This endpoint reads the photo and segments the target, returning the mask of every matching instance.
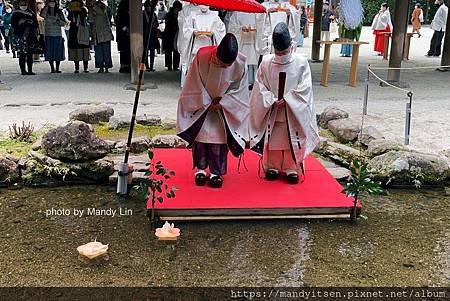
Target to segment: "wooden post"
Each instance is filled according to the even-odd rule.
[[[441,60],[441,64],[442,66],[446,66],[450,65],[450,12],[447,17],[446,32],[444,40],[444,45]]]
[[[316,0],[314,6],[314,24],[313,28],[312,47],[311,59],[314,61],[319,61],[320,59],[320,45],[317,41],[321,40],[321,32],[322,16],[323,4],[323,0]]]
[[[411,39],[414,35],[414,33],[407,33],[405,42],[404,49],[403,59],[405,60],[409,60],[410,47],[411,43]]]
[[[139,71],[139,66],[143,51],[143,14],[141,1],[129,1],[130,23],[130,39],[131,61],[131,84],[137,84]]]
[[[391,33],[385,32],[384,35],[384,39],[385,43],[383,55],[383,60],[388,60],[389,51],[389,47],[391,35]]]
[[[349,85],[353,87],[356,87],[357,77],[358,70],[359,52],[360,48],[360,44],[354,44],[353,47],[353,51],[351,65],[350,73],[349,78]]]
[[[403,53],[406,31],[406,26],[408,19],[408,9],[409,1],[400,0],[396,0],[395,5],[395,14],[393,19],[394,21],[394,29],[392,33],[392,43],[390,55],[389,60],[389,68],[400,68],[402,63]],[[400,82],[400,70],[394,70],[390,69],[388,72],[388,81],[393,82]]]
[[[321,85],[325,87],[329,86],[328,85],[329,67],[330,57],[331,47],[331,43],[327,43],[323,46],[325,47],[324,56],[323,66],[321,80]]]

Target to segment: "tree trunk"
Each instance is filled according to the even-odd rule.
[[[129,1],[130,23],[130,39],[131,61],[131,83],[136,84],[138,83],[139,66],[142,56],[144,50],[143,43],[143,18],[142,5],[140,1]]]
[[[450,65],[450,12],[447,17],[446,32],[444,40],[444,45],[442,54],[441,63],[442,66],[446,66]]]
[[[408,11],[409,1],[400,0],[396,0],[395,7],[395,15],[393,19],[394,21],[394,29],[392,35],[392,43],[389,61],[389,68],[400,68],[402,62],[404,45],[405,41],[407,24],[408,20]],[[393,82],[400,82],[400,70],[388,70],[388,81]]]
[[[313,27],[312,46],[311,60],[316,61],[320,60],[320,44],[316,42],[321,39],[321,32],[322,16],[323,4],[323,0],[316,0],[314,6],[314,25]]]
[[[354,199],[353,208],[351,216],[351,219],[354,223],[357,219],[357,207],[358,199],[358,195],[355,195]]]

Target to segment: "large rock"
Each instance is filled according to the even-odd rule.
[[[88,124],[80,121],[75,121],[67,124],[67,125],[51,130],[42,137],[42,149],[47,155],[53,158],[58,159],[64,162],[79,162],[90,161],[102,158],[110,151],[109,145],[103,140],[93,134]]]
[[[407,148],[401,144],[390,140],[381,139],[377,139],[369,142],[367,146],[368,146],[367,152],[370,157],[375,157],[386,153],[392,151],[407,151]]]
[[[341,144],[329,141],[328,141],[324,147],[317,152],[322,155],[344,166],[349,167],[351,162],[355,159],[364,160],[363,154],[358,150],[353,148],[346,145]]]
[[[3,182],[3,184],[9,184],[18,182],[20,179],[20,171],[17,162],[8,158],[0,158],[0,186]]]
[[[449,162],[450,165],[450,149],[446,149],[448,150],[443,150],[440,152],[438,153],[442,156],[446,158]]]
[[[162,127],[165,129],[176,129],[177,125],[177,123],[176,119],[168,117],[166,117],[162,122]]]
[[[70,113],[69,116],[70,120],[74,121],[76,120],[85,122],[91,124],[97,124],[101,122],[109,122],[110,117],[114,115],[114,111],[112,107],[104,105],[98,105],[96,106],[84,106]]]
[[[42,138],[38,138],[32,145],[32,150],[37,151],[41,150],[42,148]]]
[[[161,117],[157,115],[148,114],[144,114],[136,117],[136,123],[141,125],[148,126],[156,126],[161,125]]]
[[[156,135],[151,141],[151,146],[155,148],[184,148],[188,145],[186,141],[175,135]]]
[[[324,109],[324,110],[320,115],[318,119],[320,127],[326,128],[329,121],[347,118],[350,117],[348,113],[334,106],[329,106]]]
[[[63,185],[61,184],[96,184],[107,183],[110,175],[114,174],[114,164],[112,161],[103,159],[92,161],[76,163],[65,163],[61,161],[33,151],[31,151],[29,155],[22,164],[22,178],[25,185],[34,186]]]
[[[346,143],[355,141],[358,137],[361,130],[361,121],[351,118],[345,118],[343,119],[338,119],[329,121],[327,125],[328,128],[339,141]]]
[[[147,151],[148,150],[151,143],[150,139],[146,137],[135,137],[137,138],[133,138],[131,143],[130,150],[131,153],[142,153]],[[126,145],[127,141],[123,139],[123,141],[118,142],[115,147],[117,153],[121,153],[125,152]]]
[[[378,131],[375,127],[371,126],[367,126],[362,129],[360,135],[360,141],[363,145],[368,146],[369,143],[374,140],[378,140],[385,139],[385,138],[382,133]]]
[[[380,180],[386,183],[404,185],[413,185],[417,180],[422,184],[442,184],[449,175],[449,167],[445,159],[440,156],[415,152],[401,151],[392,151],[373,158],[369,162],[369,169],[376,179]]]
[[[109,120],[108,125],[108,129],[116,129],[129,128],[131,120],[130,117],[123,115],[120,115],[116,116],[112,116]]]

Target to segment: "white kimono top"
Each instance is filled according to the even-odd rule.
[[[200,48],[191,65],[178,103],[177,134],[191,145],[195,141],[206,143],[227,144],[234,156],[240,155],[245,150],[245,144],[249,139],[248,121],[250,112],[248,86],[247,69],[245,65],[245,56],[239,53],[235,62],[229,68],[221,68],[212,63],[212,58],[216,51],[217,45]],[[222,97],[220,102],[222,109],[218,112],[209,112],[208,108],[216,97]]]
[[[234,12],[231,17],[229,22],[228,31],[234,34],[238,40],[239,46],[239,51],[244,54],[247,58],[247,65],[257,65],[261,52],[259,48],[258,40],[261,39],[262,29],[257,26],[257,14],[246,13],[240,12]],[[251,28],[251,31],[244,31],[243,28]]]
[[[277,24],[281,22],[285,22],[288,26],[292,40],[296,41],[299,34],[299,30],[300,26],[298,23],[297,11],[295,7],[290,4],[289,1],[281,1],[277,2],[272,0],[262,3],[262,5],[266,8],[267,12],[270,8],[281,8],[285,10],[289,10],[291,15],[289,16],[285,11],[281,11],[264,14],[258,17],[264,19],[261,21],[266,29],[264,36],[267,42],[267,46],[266,51],[264,54],[273,53],[272,38],[272,34],[274,29]]]
[[[282,61],[273,54],[265,55],[258,71],[251,97],[250,136],[250,147],[261,155],[267,147],[272,150],[289,148],[295,163],[301,163],[316,147],[319,143],[319,137],[313,98],[313,89],[310,69],[307,59],[293,51],[287,61]],[[278,98],[279,72],[287,72],[284,97],[286,104],[286,108],[276,108],[272,105]]]
[[[184,51],[183,63],[187,64],[187,68],[182,69],[186,75],[190,64],[195,56],[199,48],[206,46],[217,45],[219,44],[226,33],[225,25],[219,17],[217,12],[208,11],[205,13],[198,11],[192,14],[190,20],[184,24],[183,29],[184,41],[187,42],[183,45],[186,47]],[[212,33],[212,36],[201,36],[193,34],[196,31],[204,31]]]

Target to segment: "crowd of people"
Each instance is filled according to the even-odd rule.
[[[51,73],[60,73],[61,62],[66,60],[74,62],[74,72],[79,74],[81,62],[84,72],[89,72],[89,64],[93,53],[95,58],[95,66],[99,73],[108,73],[113,66],[111,44],[115,39],[120,56],[120,72],[131,72],[130,27],[129,0],[120,0],[114,17],[107,0],[88,1],[82,0],[69,0],[63,8],[57,0],[36,0],[36,7],[29,7],[28,0],[19,0],[16,8],[4,0],[0,0],[0,47],[19,59],[20,72],[24,75],[33,75],[33,62],[43,56],[49,64]],[[173,0],[146,0],[143,4],[143,42],[149,50],[145,64],[147,71],[155,71],[155,55],[164,54],[166,70],[181,70],[181,85],[182,87],[190,65],[197,52],[201,47],[218,44],[227,32],[231,32],[237,37],[241,51],[248,57],[249,73],[249,85],[253,85],[258,64],[263,56],[272,52],[271,35],[274,27],[281,22],[286,23],[294,43],[299,47],[303,46],[304,40],[309,34],[310,8],[302,5],[292,6],[288,0],[259,0],[267,10],[267,14],[252,14],[236,12],[218,11],[203,5],[196,5],[188,2]],[[334,7],[324,0],[321,25],[321,40],[330,40],[337,38],[352,41],[358,41],[362,30],[364,12],[360,0],[346,0]],[[373,50],[381,56],[385,50],[385,33],[394,30],[388,3],[382,3],[379,11],[373,18],[372,27],[375,38]],[[434,33],[427,56],[440,56],[445,31],[448,9],[443,0],[435,0],[435,4],[439,7],[431,25]],[[421,37],[420,29],[424,19],[421,4],[416,2],[411,18],[414,33]],[[341,57],[352,57],[352,45],[341,45]],[[115,36],[112,32],[115,25]]]

